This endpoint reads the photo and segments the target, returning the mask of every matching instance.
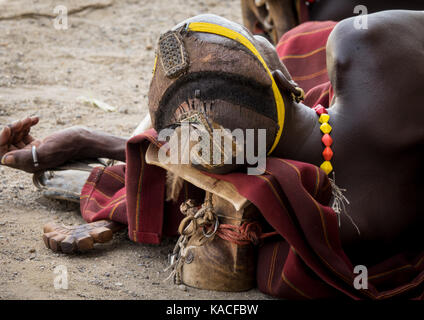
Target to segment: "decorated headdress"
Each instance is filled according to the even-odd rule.
[[[178,122],[180,117],[193,108],[202,109],[207,117],[221,116],[221,124],[225,127],[225,122],[230,125],[240,120],[233,116],[225,116],[224,111],[233,105],[238,105],[244,110],[239,112],[244,114],[243,122],[252,122],[257,118],[267,129],[274,127],[274,140],[268,151],[268,155],[275,149],[281,137],[284,125],[285,111],[284,101],[268,66],[263,57],[264,53],[254,45],[255,41],[251,34],[242,27],[227,20],[213,15],[202,15],[187,20],[160,36],[157,49],[155,63],[149,93],[149,109],[152,119],[153,126],[158,130]],[[220,101],[215,106],[213,101]]]

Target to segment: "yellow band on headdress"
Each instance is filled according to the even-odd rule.
[[[268,155],[272,153],[278,144],[283,130],[285,115],[285,107],[283,99],[281,94],[268,66],[254,45],[245,37],[239,33],[231,29],[218,25],[210,23],[200,22],[193,22],[188,25],[188,30],[198,32],[210,33],[223,36],[234,40],[238,42],[243,45],[252,52],[261,63],[268,74],[271,80],[272,84],[272,88],[276,104],[278,123],[279,128],[276,137],[272,146],[268,153]]]
[[[270,77],[276,105],[278,122],[278,131],[272,147],[268,152],[268,156],[274,151],[280,140],[283,129],[285,117],[285,105],[281,94],[268,66],[254,45],[245,37],[241,34],[231,29],[211,23],[201,22],[192,22],[186,27],[189,31],[215,34],[237,41],[248,49],[249,49],[260,62],[269,76]],[[157,55],[154,62],[153,73],[155,73],[158,60]]]

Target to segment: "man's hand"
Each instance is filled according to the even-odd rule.
[[[38,171],[56,167],[61,165],[68,161],[76,158],[81,146],[78,140],[81,135],[81,128],[72,128],[63,130],[53,134],[42,140],[34,139],[30,134],[31,128],[39,122],[39,117],[32,117],[17,121],[5,127],[0,134],[0,152],[1,164],[7,166],[25,171],[31,173]],[[36,146],[36,150],[39,166],[35,167],[32,152],[32,146]]]
[[[39,121],[39,117],[33,117],[18,121],[5,127],[0,134],[0,152],[1,164],[17,168],[20,162],[23,162],[22,155],[28,153],[31,157],[31,149],[33,145],[38,146],[40,142],[36,140],[29,134],[32,126],[35,126]],[[31,159],[26,159],[25,162],[32,159],[32,156]]]
[[[31,117],[14,123],[5,127],[0,133],[0,154],[1,164],[10,167],[31,173],[56,168],[71,160],[77,160],[101,158],[107,158],[121,161],[125,161],[125,155],[126,139],[110,135],[105,133],[97,132],[80,127],[73,127],[56,132],[42,140],[35,139],[29,134],[32,127],[38,123],[39,119],[36,117]],[[35,168],[32,152],[32,146],[36,146],[37,161],[39,165]]]

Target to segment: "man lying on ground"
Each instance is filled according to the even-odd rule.
[[[356,30],[352,19],[343,20],[332,30],[327,43],[327,67],[334,94],[331,107],[327,109],[318,104],[305,105],[301,103],[302,93],[279,58],[274,47],[263,38],[251,35],[245,28],[219,17],[208,15],[191,18],[176,26],[170,34],[183,41],[189,61],[181,72],[167,68],[164,52],[158,59],[149,94],[149,107],[153,125],[157,132],[177,123],[186,113],[203,111],[209,121],[233,129],[267,129],[267,150],[271,156],[267,161],[267,172],[262,176],[242,178],[246,181],[268,181],[254,190],[270,195],[268,207],[253,195],[249,198],[259,209],[269,223],[283,238],[272,240],[259,249],[258,286],[264,292],[281,297],[302,298],[332,297],[342,295],[383,299],[395,296],[422,298],[424,281],[423,250],[424,205],[421,199],[424,193],[422,162],[424,134],[421,84],[424,80],[424,54],[419,44],[424,42],[424,12],[404,11],[387,11],[368,16],[369,29]],[[127,162],[127,168],[121,170],[122,184],[116,194],[108,194],[112,202],[106,214],[84,216],[88,222],[113,216],[119,222],[129,224],[129,235],[132,240],[148,239],[139,222],[132,219],[141,211],[134,204],[137,197],[137,180],[143,169],[143,145],[147,139],[154,140],[149,134],[126,141],[120,138],[82,128],[71,128],[52,135],[43,140],[36,140],[29,135],[30,128],[38,122],[38,118],[28,118],[4,128],[0,135],[0,153],[3,165],[31,172],[57,167],[70,160],[103,157]],[[346,214],[336,214],[331,210],[329,197],[325,196],[331,188],[327,175],[337,171],[337,185],[347,190],[344,195],[349,202]],[[369,266],[371,284],[360,292],[353,289],[354,266],[359,264]],[[245,193],[246,183],[238,185],[240,176],[229,174],[220,177],[234,183],[239,192]],[[290,195],[289,181],[295,189],[298,182],[304,186],[296,194]],[[86,191],[101,183],[92,176]],[[281,209],[268,210],[274,200],[280,202]],[[115,206],[117,199],[126,195],[122,208]],[[306,201],[299,204],[295,197],[304,192]],[[313,177],[314,187],[309,186],[308,178]],[[111,210],[124,212],[115,216]],[[36,159],[32,151],[35,144]],[[150,188],[146,185],[141,194]],[[277,159],[296,160],[291,162]]]

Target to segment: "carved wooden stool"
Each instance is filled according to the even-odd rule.
[[[258,242],[263,235],[261,232],[260,215],[256,207],[249,201],[238,193],[233,184],[206,175],[188,165],[160,163],[158,159],[158,147],[150,145],[146,154],[146,162],[161,167],[194,185],[206,191],[205,202],[199,206],[189,200],[181,205],[181,210],[186,216],[181,223],[179,230],[181,234],[173,253],[170,257],[170,266],[172,270],[171,276],[177,284],[182,283],[189,286],[204,289],[223,291],[244,291],[255,287],[256,252],[254,244]]]

